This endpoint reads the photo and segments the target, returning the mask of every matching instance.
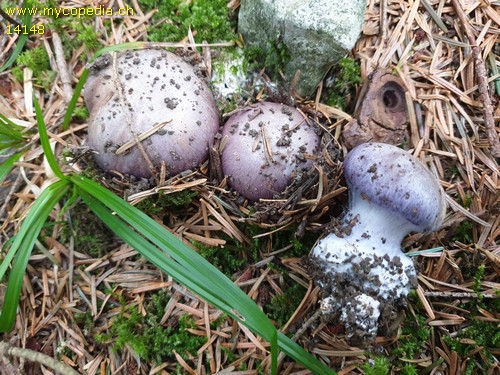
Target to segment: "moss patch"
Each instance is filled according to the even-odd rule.
[[[338,65],[333,68],[328,75],[327,81],[331,79],[331,85],[324,90],[322,100],[330,106],[340,108],[346,111],[350,106],[351,108],[350,97],[354,97],[355,87],[361,83],[361,73],[359,64],[352,58],[347,57],[340,60]]]
[[[181,40],[187,36],[189,27],[196,33],[195,37],[197,41],[201,41],[205,40],[210,43],[235,40],[237,36],[235,32],[235,22],[231,18],[229,9],[226,0],[195,0],[191,1],[179,0],[139,0],[140,7],[144,12],[155,9],[159,10],[154,15],[152,24],[157,25],[150,28],[148,33],[151,41],[160,42],[176,42]]]
[[[114,234],[109,229],[102,221],[96,220],[94,215],[88,207],[83,204],[79,204],[71,209],[71,225],[66,225],[62,232],[65,242],[72,234],[75,242],[75,248],[79,251],[90,255],[95,258],[101,257],[107,253],[110,248],[116,245]],[[72,229],[73,233],[70,232]]]
[[[154,362],[158,364],[175,358],[174,351],[178,353],[183,359],[188,360],[191,355],[195,355],[197,350],[206,342],[206,337],[193,335],[187,330],[197,328],[191,316],[185,315],[178,317],[173,316],[163,325],[159,324],[164,313],[164,309],[170,297],[166,292],[162,292],[152,295],[151,299],[144,307],[147,315],[142,315],[135,306],[130,306],[123,299],[120,313],[113,321],[108,334],[98,335],[97,340],[101,342],[108,341],[114,341],[114,350],[121,351],[128,345],[141,359]]]
[[[149,215],[156,215],[160,214],[165,213],[166,210],[173,208],[186,206],[199,194],[195,191],[188,190],[184,190],[174,193],[168,194],[160,193],[156,195],[150,197],[140,202],[136,206],[136,208]]]
[[[23,68],[28,68],[32,71],[35,84],[48,88],[53,81],[56,75],[51,69],[48,53],[43,46],[39,46],[26,51],[20,54],[16,61],[16,66],[12,68],[12,73],[19,82],[24,82],[24,77]]]
[[[456,352],[463,357],[469,357],[471,352],[476,350],[482,348],[479,352],[469,359],[466,369],[465,374],[473,374],[488,373],[488,369],[493,366],[493,357],[489,349],[500,347],[500,333],[497,323],[481,321],[474,319],[472,325],[461,331],[461,332],[456,338],[446,337],[443,338],[446,344],[450,346],[450,349]]]
[[[278,326],[282,326],[288,321],[299,305],[305,295],[306,289],[299,284],[295,283],[284,292],[284,294],[278,295],[272,298],[270,303],[265,307],[266,312],[270,318],[277,322]]]

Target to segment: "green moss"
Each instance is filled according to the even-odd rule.
[[[402,328],[402,334],[401,338],[398,342],[398,347],[394,349],[393,353],[395,356],[409,359],[413,359],[418,354],[424,350],[425,345],[429,338],[431,332],[430,331],[426,324],[426,318],[423,316],[418,314],[414,317],[408,315]]]
[[[166,292],[161,291],[151,297],[151,301],[144,306],[146,313],[144,317],[135,306],[131,306],[123,302],[121,310],[117,317],[113,320],[108,334],[98,336],[98,342],[114,341],[114,350],[119,351],[123,350],[125,346],[129,347],[142,359],[158,364],[175,358],[174,351],[178,353],[183,359],[188,360],[191,354],[195,354],[198,349],[206,342],[206,337],[198,336],[191,334],[188,329],[198,328],[190,316],[184,315],[179,318],[171,318],[165,325],[161,325],[160,321],[164,313],[164,309],[170,298]]]
[[[244,268],[248,261],[246,256],[240,247],[231,246],[219,247],[215,247],[207,246],[201,243],[193,242],[199,253],[200,254],[227,276],[230,277],[238,271]]]
[[[195,39],[201,42],[205,40],[210,43],[225,41],[237,40],[237,36],[235,32],[235,22],[231,20],[226,0],[194,0],[190,1],[180,0],[138,0],[142,10],[147,11],[154,9],[158,9],[153,18],[151,24],[156,25],[149,29],[148,34],[151,41],[162,42],[176,42],[181,40],[187,36],[189,27],[196,33]],[[165,22],[158,22],[163,19]]]
[[[389,374],[390,365],[388,359],[382,356],[378,356],[373,359],[372,359],[367,362],[362,366],[362,370],[363,370],[365,375],[385,375]]]
[[[481,286],[481,280],[483,279],[485,272],[485,265],[481,264],[478,268],[476,273],[474,277],[474,281],[472,287],[472,288],[477,295],[480,302],[482,300],[483,296],[482,297]]]
[[[455,231],[451,237],[452,241],[457,241],[461,242],[465,244],[469,244],[473,243],[473,237],[472,232],[474,227],[471,221],[462,221],[455,230]],[[472,202],[472,198],[468,193],[465,197],[465,202],[461,199],[457,197],[456,201],[465,208],[469,208]]]
[[[75,107],[73,114],[73,116],[76,120],[81,121],[85,121],[89,116],[89,112],[87,108],[85,107]]]
[[[85,311],[87,312],[77,313],[74,315],[76,323],[81,327],[83,327],[83,329],[86,335],[87,335],[91,332],[93,332],[94,326],[94,322],[92,314],[93,313],[89,310]]]
[[[83,204],[78,204],[70,210],[71,225],[64,225],[62,232],[63,243],[68,241],[71,235],[73,235],[75,248],[80,252],[88,254],[93,257],[100,257],[107,253],[108,250],[115,245],[115,236],[103,222],[95,219],[95,216],[89,208]],[[73,233],[69,232],[73,229]]]
[[[250,62],[250,66],[255,66],[255,69],[259,70],[265,67],[267,73],[273,75],[279,71],[283,71],[290,58],[286,45],[281,42],[275,42],[271,43],[268,43],[268,46],[264,48],[249,45],[245,49],[245,59]]]
[[[455,231],[451,238],[453,242],[454,241],[458,241],[461,242],[465,244],[472,244],[473,242],[473,237],[472,232],[474,227],[472,223],[469,221],[462,221],[458,226]]]
[[[271,299],[271,301],[265,308],[267,313],[270,318],[277,322],[278,326],[283,326],[289,319],[295,311],[299,305],[303,298],[306,292],[305,288],[299,284],[295,283],[290,287],[281,295],[277,295]]]
[[[95,16],[91,15],[87,16],[81,16],[76,23],[74,16],[61,16],[57,17],[55,13],[47,15],[52,22],[46,23],[47,27],[57,32],[60,37],[63,44],[64,53],[66,59],[70,59],[73,52],[83,46],[85,47],[85,53],[80,55],[80,59],[84,61],[92,57],[94,53],[105,45],[99,39],[100,35],[96,30],[91,21],[95,21]],[[35,1],[35,6],[42,8],[59,8],[60,4],[54,0],[48,0],[45,2]],[[104,19],[104,24],[109,25],[110,21]],[[75,33],[68,33],[67,30],[74,30]],[[71,38],[69,35],[75,35]]]
[[[18,81],[22,82],[24,81],[23,72],[23,68],[26,67],[32,70],[35,83],[44,87],[49,87],[53,81],[56,74],[50,70],[50,63],[48,54],[45,48],[41,46],[39,46],[24,52],[19,55],[16,61],[16,65],[12,70],[12,72]]]
[[[322,100],[331,107],[338,107],[346,110],[349,104],[346,99],[355,92],[355,87],[361,83],[360,65],[352,58],[346,57],[341,60],[337,66],[333,68],[329,75],[333,80],[332,85],[324,91]]]
[[[189,190],[183,190],[178,192],[167,194],[161,192],[157,195],[151,196],[137,204],[136,207],[140,210],[149,215],[155,215],[164,213],[168,210],[172,208],[186,206],[199,194],[195,191]]]
[[[264,229],[252,224],[247,224],[239,228],[248,238],[252,238],[252,244],[243,244],[228,236],[221,235],[222,239],[226,240],[226,244],[222,247],[213,247],[198,243],[193,241],[194,246],[198,249],[199,253],[228,276],[232,276],[238,271],[243,270],[247,264],[251,264],[259,261],[262,257],[262,249],[265,248],[269,251],[279,250],[284,248],[288,248],[287,252],[282,252],[279,256],[284,258],[291,257],[301,257],[307,255],[316,241],[318,236],[314,233],[306,233],[302,239],[298,240],[295,236],[296,227],[276,232],[270,237],[255,237],[259,235],[273,230],[273,228],[268,228]],[[281,272],[286,273],[286,269],[278,261],[268,264],[268,266]]]
[[[401,375],[418,375],[418,373],[417,369],[414,365],[410,363],[406,363],[401,369]]]
[[[76,36],[73,42],[73,48],[78,49],[81,45],[85,46],[86,54],[92,54],[99,49],[103,47],[103,45],[99,39],[99,36],[96,32],[94,27],[87,24],[83,23],[72,23],[73,27],[76,31]]]
[[[486,368],[491,368],[493,365],[493,357],[488,348],[500,348],[500,331],[498,328],[498,323],[492,322],[488,322],[472,319],[472,325],[462,330],[458,336],[453,338],[449,337],[443,337],[443,341],[454,351],[461,356],[470,358],[467,366],[466,373],[472,374],[487,373]],[[481,351],[471,358],[469,356],[469,352],[483,346]],[[487,362],[485,364],[483,358],[487,358]]]

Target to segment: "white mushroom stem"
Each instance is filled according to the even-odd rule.
[[[325,273],[344,274],[360,280],[365,279],[360,287],[360,293],[366,293],[377,296],[385,300],[392,299],[398,299],[407,295],[416,273],[412,260],[403,253],[400,245],[404,236],[414,229],[414,225],[388,210],[372,204],[358,196],[353,199],[352,209],[346,214],[345,233],[338,235],[333,232],[320,241],[312,251],[312,256],[322,261]],[[369,273],[359,272],[358,267],[369,267]]]
[[[376,253],[380,256],[387,254],[391,257],[398,256],[405,256],[401,249],[401,243],[403,239],[408,233],[419,230],[416,226],[392,211],[369,202],[357,194],[351,194],[351,207],[346,216],[347,221],[354,224],[351,229],[350,236],[343,238],[357,247],[361,251],[365,251],[369,253]]]

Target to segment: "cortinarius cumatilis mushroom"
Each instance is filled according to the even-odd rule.
[[[90,113],[88,133],[88,143],[97,152],[96,161],[103,169],[116,171],[141,177],[150,177],[152,167],[157,168],[164,162],[166,167],[167,174],[172,175],[199,166],[208,156],[208,150],[218,129],[218,113],[215,101],[205,82],[198,76],[192,66],[173,53],[161,50],[150,49],[103,55],[90,66],[90,72],[84,91],[84,98]]]
[[[239,193],[250,200],[254,201],[267,198],[272,198],[274,194],[282,192],[292,180],[294,176],[301,171],[310,167],[319,148],[320,138],[310,120],[305,117],[295,108],[282,104],[266,102],[257,104],[237,112],[228,119],[223,129],[222,168],[224,174],[228,176],[230,185]]]
[[[336,233],[331,233],[317,243],[310,255],[313,276],[324,292],[321,308],[325,314],[336,316],[345,324],[347,337],[357,342],[371,343],[376,336],[379,318],[382,322],[389,320],[393,307],[406,302],[406,297],[410,289],[416,286],[416,272],[412,260],[401,251],[401,242],[404,236],[411,232],[429,232],[437,230],[441,225],[445,212],[444,193],[437,180],[420,161],[407,152],[394,146],[378,143],[365,143],[354,148],[346,157],[344,163],[344,173],[349,190],[349,210],[345,216],[343,227]]]

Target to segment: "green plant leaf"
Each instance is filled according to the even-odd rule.
[[[66,130],[70,123],[79,98],[82,90],[87,79],[89,72],[87,68],[85,68],[82,73],[78,82],[76,86],[72,97],[69,103],[68,102],[68,107],[65,114],[62,125],[64,130]]]
[[[27,264],[35,242],[47,218],[54,207],[66,193],[70,186],[68,180],[59,180],[46,188],[35,201],[23,222],[6,256],[0,265],[0,280],[2,280],[13,258],[15,257],[9,277],[3,305],[0,316],[0,332],[7,332],[11,331],[14,325],[23,280]]]
[[[9,119],[5,115],[0,114],[0,140],[24,141],[24,137],[23,133],[24,129],[22,126],[16,124]]]
[[[13,167],[14,163],[18,161],[24,153],[25,152],[18,152],[20,153],[13,154],[0,164],[0,184],[2,183],[8,174],[9,174]]]
[[[29,35],[25,34],[19,37],[16,47],[13,52],[12,54],[2,67],[0,67],[0,73],[6,70],[11,67],[21,53],[28,39]]]
[[[322,375],[336,375],[336,372],[331,369],[321,362],[300,346],[291,339],[281,332],[278,332],[278,345],[282,351],[286,353],[290,358],[292,358],[303,365],[315,374]]]
[[[50,143],[42,112],[38,101],[35,96],[33,98],[40,137],[40,141],[47,161],[50,167],[56,176],[61,179],[65,179],[65,176],[59,167],[55,156],[50,146]]]

